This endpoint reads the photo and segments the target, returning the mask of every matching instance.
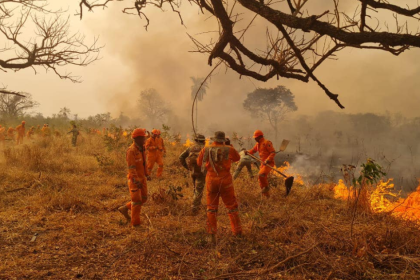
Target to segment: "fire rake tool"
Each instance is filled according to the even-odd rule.
[[[288,196],[290,192],[293,185],[294,179],[294,177],[292,176],[289,177],[273,167],[269,165],[267,165],[260,159],[248,153],[249,156],[272,169],[272,170],[276,172],[285,178],[286,196]]]

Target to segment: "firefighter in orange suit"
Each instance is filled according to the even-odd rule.
[[[147,201],[148,192],[147,191],[147,182],[150,178],[147,173],[146,162],[145,147],[144,147],[146,136],[146,130],[141,128],[136,128],[132,134],[133,144],[128,149],[126,155],[126,159],[128,167],[128,175],[127,175],[129,191],[130,191],[131,201],[118,209],[131,224],[133,226],[139,226],[141,223],[140,217],[142,205]],[[129,211],[131,211],[131,216],[130,218]]]
[[[7,135],[8,139],[15,141],[13,140],[15,140],[14,131],[15,133],[15,128],[11,127],[9,127],[7,131]]]
[[[33,126],[32,126],[27,133],[27,139],[30,140],[31,140],[33,135],[34,135],[35,131],[35,127]]]
[[[16,127],[17,135],[17,143],[16,141],[17,145],[18,145],[23,143],[23,139],[25,135],[25,121],[22,121],[21,125],[20,125]]]
[[[2,127],[0,124],[0,143],[3,147],[4,146],[5,136],[5,131],[6,133],[5,127]]]
[[[240,160],[240,156],[236,150],[231,146],[225,145],[226,140],[224,132],[219,131],[215,133],[215,137],[211,138],[214,142],[209,146],[202,149],[197,160],[197,164],[202,167],[202,170],[207,170],[206,179],[207,214],[207,232],[211,235],[213,244],[216,244],[217,222],[217,214],[220,197],[227,208],[232,231],[234,235],[242,235],[242,229],[240,219],[238,213],[238,205],[234,189],[232,176],[230,172],[232,162],[236,162]]]
[[[275,150],[273,146],[272,142],[265,139],[262,131],[256,130],[253,137],[257,143],[251,150],[247,151],[247,153],[252,154],[259,153],[260,158],[263,162],[260,167],[260,170],[258,176],[259,184],[263,195],[268,198],[270,197],[270,192],[268,180],[268,175],[271,170],[269,166],[274,167]]]
[[[148,153],[147,156],[147,160],[148,164],[147,166],[149,174],[153,174],[152,173],[153,168],[156,162],[157,166],[158,164],[157,175],[158,178],[162,176],[163,168],[163,157],[166,152],[163,139],[160,136],[160,131],[156,129],[152,129],[152,136],[148,139],[147,140],[145,146]]]

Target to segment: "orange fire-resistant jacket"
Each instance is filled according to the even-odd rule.
[[[126,154],[126,158],[128,167],[128,173],[127,177],[129,181],[130,180],[135,183],[138,182],[145,184],[146,182],[146,176],[148,176],[146,165],[146,159],[145,155],[144,148],[139,149],[135,143],[133,143],[128,149]]]
[[[206,147],[201,151],[197,160],[197,165],[202,166],[205,161],[205,167],[207,170],[207,177],[223,177],[231,175],[230,170],[232,161],[236,162],[240,160],[240,155],[233,147],[222,144],[219,144],[214,142],[210,146]],[[216,155],[214,154],[217,153],[219,158],[218,160],[213,157],[210,161],[210,154]],[[214,165],[214,167],[216,170],[212,169]],[[213,160],[213,166],[212,164]]]
[[[32,136],[35,132],[33,126],[27,133],[27,138],[30,139],[31,139]]]
[[[9,127],[8,131],[7,129],[7,134],[9,137],[13,137],[14,135],[14,133],[15,129],[11,127]]]
[[[45,138],[45,136],[49,136],[51,135],[51,131],[49,127],[45,126],[41,129],[42,133],[42,134]]]
[[[150,152],[158,151],[162,152],[166,152],[163,139],[161,138],[155,138],[151,137],[146,141],[145,146],[147,151],[148,150]]]
[[[18,126],[17,125],[16,130],[18,134],[18,136],[23,137],[25,136],[25,128],[22,124]]]
[[[5,139],[5,134],[4,136],[5,128],[6,127],[0,127],[0,141],[6,140]]]
[[[275,150],[271,141],[266,140],[265,138],[261,138],[260,140],[252,149],[248,151],[250,154],[254,154],[257,152],[259,152],[260,159],[263,161],[267,161],[274,164]]]

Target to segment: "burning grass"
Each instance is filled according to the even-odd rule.
[[[153,180],[149,185],[149,200],[142,210],[143,225],[137,229],[130,228],[115,209],[129,199],[125,176],[125,148],[109,152],[98,135],[86,136],[79,148],[72,149],[68,139],[55,139],[51,142],[40,141],[19,147],[7,149],[0,170],[0,241],[0,279],[7,279],[182,279],[401,279],[417,279],[420,272],[420,232],[416,224],[388,213],[360,212],[354,222],[352,237],[350,233],[353,216],[346,202],[334,198],[334,185],[319,185],[311,187],[295,187],[289,197],[284,198],[284,186],[280,185],[272,190],[272,198],[268,201],[261,198],[257,181],[250,180],[244,172],[235,182],[244,232],[243,238],[238,239],[231,236],[226,209],[221,205],[219,212],[219,243],[215,251],[207,245],[205,228],[205,205],[198,216],[189,216],[193,188],[188,176],[176,158],[185,147],[178,145],[168,147],[168,155],[165,160],[165,179]],[[416,206],[417,197],[409,197],[395,209],[394,214]],[[170,186],[181,187],[183,196],[175,200],[166,192]],[[151,196],[161,190],[162,201],[154,201]]]

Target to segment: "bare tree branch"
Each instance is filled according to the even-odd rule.
[[[28,68],[33,68],[36,74],[38,68],[44,68],[46,71],[51,70],[63,79],[68,79],[74,82],[79,82],[80,78],[69,73],[64,74],[60,73],[59,68],[67,65],[82,66],[86,66],[98,59],[99,52],[101,47],[97,47],[97,39],[95,38],[91,44],[85,44],[85,37],[78,33],[71,34],[69,30],[69,18],[62,18],[62,10],[49,10],[47,0],[0,0],[0,37],[6,40],[6,45],[0,51],[0,70],[6,73],[8,69],[16,71]],[[35,26],[34,34],[26,34],[25,26],[30,22]],[[7,93],[18,95],[15,91]]]
[[[314,14],[306,4],[310,0],[301,0],[297,1],[287,0],[284,4],[290,13],[285,13],[280,5],[273,5],[273,0],[240,0],[234,1],[242,6],[240,12],[234,12],[237,5],[229,7],[227,2],[220,0],[189,0],[197,5],[202,12],[208,12],[217,19],[220,29],[217,40],[209,43],[203,43],[190,36],[199,53],[203,53],[209,55],[207,64],[212,65],[215,58],[241,75],[264,81],[277,77],[293,78],[307,83],[310,79],[314,80],[323,91],[341,108],[345,107],[338,101],[338,95],[333,93],[316,77],[315,72],[326,61],[335,58],[337,53],[346,48],[354,48],[384,51],[397,56],[411,48],[420,47],[420,35],[417,29],[409,30],[407,22],[399,23],[401,17],[420,19],[420,6],[411,9],[407,7],[394,5],[382,0],[359,0],[362,6],[349,14],[342,10],[338,0],[333,0],[333,13],[326,9],[322,14]],[[244,33],[239,39],[237,32],[237,24],[240,20],[243,9],[264,19],[270,27],[266,29],[267,37],[267,45],[265,51],[252,50],[243,40]],[[162,8],[165,4],[171,6],[172,11],[178,14],[183,24],[178,2],[171,0],[148,1],[144,0],[134,0],[134,6],[125,9],[126,14],[130,10],[136,11],[137,15],[146,18],[147,23],[146,28],[149,24],[149,20],[146,16],[146,7],[151,6]],[[376,14],[383,10],[394,13],[396,31],[392,32],[389,23],[380,21],[370,13]],[[86,0],[80,0],[81,10],[83,6],[91,10],[95,7],[106,7],[112,0],[105,0],[101,3],[93,4]],[[380,31],[385,25],[387,32]],[[230,50],[225,49],[230,46]]]
[[[0,93],[2,94],[9,95],[13,95],[21,97],[26,97],[27,94],[20,92],[10,91],[6,89],[0,89]]]

